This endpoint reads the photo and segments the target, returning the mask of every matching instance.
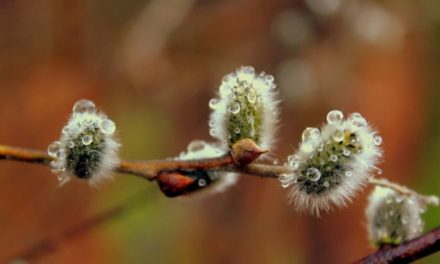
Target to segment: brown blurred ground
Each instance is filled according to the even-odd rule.
[[[273,73],[278,81],[282,102],[282,122],[277,156],[280,160],[293,151],[304,127],[320,125],[328,110],[338,108],[346,112],[359,111],[379,130],[384,139],[385,160],[382,166],[385,177],[410,185],[417,183],[417,169],[426,136],[430,106],[433,44],[429,24],[422,7],[408,1],[369,1],[327,0],[328,4],[315,5],[317,1],[249,0],[232,1],[184,0],[162,1],[79,1],[67,0],[17,1],[0,1],[0,143],[43,149],[56,138],[75,101],[80,98],[91,98],[113,118],[118,126],[124,157],[150,159],[177,155],[193,139],[209,139],[207,124],[209,112],[208,101],[214,94],[223,75],[242,65],[254,65],[258,71]],[[286,205],[285,192],[274,181],[245,177],[230,191],[210,198],[191,201],[170,200],[160,195],[151,183],[122,175],[97,191],[79,182],[57,189],[56,177],[46,168],[30,165],[2,162],[0,168],[0,261],[29,247],[43,238],[56,234],[92,215],[120,203],[138,189],[153,193],[154,198],[132,213],[118,218],[62,245],[55,253],[41,259],[37,263],[77,263],[80,257],[82,263],[346,263],[371,252],[364,227],[365,190],[348,209],[327,213],[320,219],[298,214]]]

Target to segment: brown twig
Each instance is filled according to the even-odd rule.
[[[148,161],[122,161],[119,166],[115,171],[116,172],[139,176],[151,181],[157,180],[160,173],[165,172],[200,170],[216,170],[233,171],[250,175],[272,178],[277,178],[284,174],[292,173],[286,167],[277,165],[271,165],[252,162],[266,151],[260,149],[250,140],[242,142],[243,145],[224,155],[217,158],[193,160],[179,160],[171,159]],[[360,260],[355,263],[391,263],[412,261],[434,253],[440,250],[440,227],[427,234],[398,246],[383,248],[375,253]],[[0,145],[0,159],[34,163],[48,166],[53,159],[43,151],[32,150]],[[43,245],[42,248],[52,248],[54,244],[59,240],[53,239]],[[69,232],[60,236],[63,237],[69,237],[76,233],[74,231],[71,235]],[[94,225],[94,221],[85,224],[87,229]],[[382,181],[378,182],[369,182],[376,185],[382,185]],[[97,220],[98,224],[103,220]],[[35,250],[38,254],[41,250]],[[112,217],[105,216],[104,219]]]
[[[165,171],[170,172],[180,170],[195,170],[199,169],[208,170],[225,170],[246,173],[252,175],[264,177],[277,178],[284,173],[288,173],[288,170],[283,166],[259,164],[247,164],[256,159],[260,155],[266,151],[259,149],[253,142],[243,141],[242,148],[233,153],[226,153],[225,155],[215,158],[192,160],[179,160],[173,159],[142,161],[132,161],[122,160],[119,165],[115,170],[115,172],[139,176],[151,181],[155,181],[159,173]],[[14,147],[10,146],[0,145],[0,160],[9,160],[34,163],[45,165],[49,165],[53,158],[49,156],[46,152],[35,150]],[[243,160],[247,163],[243,164]]]
[[[430,204],[433,205],[439,205],[439,199],[437,196],[431,195],[430,196],[422,195],[406,187],[393,182],[391,182],[386,179],[379,179],[372,177],[370,178],[369,179],[369,183],[377,186],[389,188],[403,195],[411,196],[417,198],[422,205],[426,207],[426,206]]]
[[[384,247],[380,249],[376,252],[354,263],[358,264],[365,263],[363,264],[388,263],[408,263],[420,259],[436,252],[440,250],[440,227],[431,231],[426,234],[407,242],[397,246],[393,247]]]

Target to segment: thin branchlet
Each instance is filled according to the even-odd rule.
[[[177,160],[171,159],[147,161],[128,161],[122,160],[117,168],[115,168],[115,172],[131,175],[139,176],[150,181],[155,181],[159,173],[163,171],[194,170],[218,170],[239,172],[247,175],[278,179],[281,176],[291,172],[285,166],[256,163],[251,163],[245,166],[237,166],[230,152],[220,157],[207,159],[189,160]],[[355,263],[381,263],[389,261],[398,261],[402,260],[409,261],[413,261],[434,253],[440,251],[440,230],[438,228],[426,234],[398,246],[382,248],[375,253],[360,260]],[[26,162],[48,166],[53,159],[47,153],[43,151],[0,145],[0,160],[9,160],[13,161]],[[379,185],[385,182],[385,180],[376,179],[369,182],[372,184]],[[98,226],[101,222],[96,223]]]

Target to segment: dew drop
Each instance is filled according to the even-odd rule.
[[[198,181],[198,185],[201,187],[206,186],[207,183],[205,179],[199,179]]]
[[[319,129],[311,127],[309,127],[305,129],[302,134],[302,141],[304,142],[318,138],[320,136],[320,132]]]
[[[64,126],[62,130],[62,134],[66,135],[67,134],[68,134],[70,130],[68,126]]]
[[[333,154],[332,154],[329,159],[330,159],[331,162],[337,162],[339,158],[338,157],[337,155]]]
[[[323,185],[325,188],[329,188],[330,185],[328,181],[325,181],[323,184]]]
[[[205,148],[206,144],[206,142],[201,140],[195,140],[191,142],[190,143],[187,148],[188,152],[194,152],[199,151]]]
[[[81,99],[74,104],[73,108],[73,112],[76,113],[93,113],[95,110],[95,105],[92,101],[84,99]]]
[[[116,125],[115,124],[112,120],[108,119],[104,119],[100,124],[100,128],[103,133],[109,135],[114,133],[116,129]]]
[[[60,159],[64,159],[66,158],[66,154],[65,150],[61,148],[61,149],[58,150],[56,154],[56,158]]]
[[[296,183],[296,175],[294,174],[283,174],[281,175],[280,175],[279,179],[283,188],[286,188],[292,184]]]
[[[243,67],[242,68],[243,72],[247,74],[253,74],[251,75],[255,74],[255,69],[251,66],[245,66]]]
[[[69,149],[70,148],[74,148],[75,147],[75,143],[72,141],[71,140],[68,144]]]
[[[383,140],[382,137],[377,135],[378,136],[374,136],[373,139],[373,143],[376,147],[377,146],[381,145]]]
[[[300,164],[300,160],[298,155],[291,155],[289,156],[288,157],[288,163],[290,166],[291,167],[296,170],[297,169],[298,169]]]
[[[210,99],[209,103],[209,107],[214,110],[218,108],[218,105],[220,101],[218,100],[220,99],[215,98],[211,98],[213,99]]]
[[[327,115],[327,120],[328,124],[336,124],[340,122],[343,118],[344,116],[342,112],[338,110],[331,110]]]
[[[67,177],[63,174],[57,174],[57,179],[59,182],[63,182],[66,178]]]
[[[312,144],[310,143],[304,143],[302,144],[301,145],[301,150],[307,153],[309,153],[313,152],[314,149]]]
[[[85,145],[90,145],[93,141],[93,137],[90,135],[84,135],[82,138],[82,143]]]
[[[280,181],[289,181],[293,180],[294,176],[293,174],[281,174],[279,178]]]
[[[346,171],[345,174],[345,176],[350,177],[352,177],[353,173],[352,171]]]
[[[311,167],[313,168],[309,168],[306,173],[307,178],[312,181],[318,181],[321,177],[321,173],[318,169]]]
[[[286,188],[290,186],[290,181],[281,181],[281,186],[284,188]]]
[[[212,127],[209,131],[210,136],[211,136],[215,137],[217,134],[215,129],[213,128]]]
[[[334,141],[337,142],[341,142],[345,139],[345,135],[344,131],[340,130],[337,130],[334,135],[333,138]]]
[[[270,75],[265,75],[264,78],[266,82],[271,83],[274,81],[274,76]]]
[[[57,153],[61,148],[61,143],[58,141],[54,141],[56,142],[53,142],[49,145],[47,150],[49,155],[49,156],[53,157],[57,157]]]
[[[350,115],[348,119],[356,126],[361,127],[366,127],[368,123],[367,122],[365,118],[359,113],[354,113]]]
[[[252,90],[251,89],[247,95],[247,99],[249,103],[254,104],[256,101],[257,97],[256,93]]]
[[[237,128],[234,129],[234,131],[237,135],[238,134],[241,132],[241,129],[237,127]]]
[[[344,149],[343,151],[343,155],[347,157],[351,155],[351,151],[347,149]]]
[[[232,103],[229,107],[229,112],[233,114],[238,114],[240,111],[240,104],[238,103]]]
[[[57,161],[53,160],[55,161],[51,161],[50,166],[53,171],[53,172],[57,173],[61,171],[65,171],[65,169],[64,165],[62,161],[56,160]]]

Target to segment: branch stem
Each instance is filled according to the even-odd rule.
[[[250,175],[276,179],[282,175],[290,173],[289,169],[283,166],[258,163],[254,162],[244,163],[237,162],[237,160],[246,162],[254,160],[263,152],[256,148],[245,148],[235,153],[229,152],[222,156],[216,158],[192,160],[178,160],[172,159],[145,161],[121,161],[115,172],[139,176],[151,181],[155,181],[161,172],[170,172],[182,170],[214,170],[233,171]],[[388,247],[382,248],[375,253],[360,260],[355,263],[401,263],[416,260],[436,252],[440,250],[440,228],[438,228],[422,236],[395,247]],[[0,160],[9,160],[47,165],[54,159],[42,151],[0,145]],[[438,198],[434,196],[423,196],[403,186],[390,182],[385,179],[380,179],[370,178],[369,183],[375,185],[390,188],[402,194],[415,196],[427,205],[438,203]],[[99,224],[104,219],[108,219],[114,214],[119,214],[118,209],[102,216],[85,224],[85,228],[79,228],[80,230],[87,229],[96,224]],[[43,250],[37,249],[36,253],[32,251],[30,255],[39,255],[43,251],[47,251],[45,245]],[[58,238],[49,242],[50,245],[57,244]],[[69,232],[60,237],[69,237],[71,233]]]
[[[439,205],[439,199],[438,197],[433,195],[429,196],[422,195],[404,186],[391,182],[386,179],[377,179],[373,177],[369,178],[369,183],[378,186],[389,188],[403,195],[412,196],[416,198],[421,202],[423,206],[426,206],[430,204],[435,205]]]
[[[361,264],[398,263],[408,263],[422,258],[432,254],[440,250],[440,227],[439,227],[417,238],[394,247],[390,246],[384,247],[380,249],[376,252],[357,261],[353,264]]]
[[[284,166],[261,164],[252,163],[246,166],[238,166],[235,161],[234,157],[230,152],[220,157],[194,160],[181,160],[171,159],[144,161],[134,161],[122,160],[119,165],[115,170],[115,172],[143,177],[150,181],[156,180],[157,176],[160,172],[166,171],[170,172],[178,170],[195,170],[199,169],[208,170],[221,170],[238,172],[256,176],[272,178],[277,178],[282,174],[288,172]],[[0,160],[7,160],[40,164],[45,165],[49,165],[53,158],[43,151],[0,145]]]

